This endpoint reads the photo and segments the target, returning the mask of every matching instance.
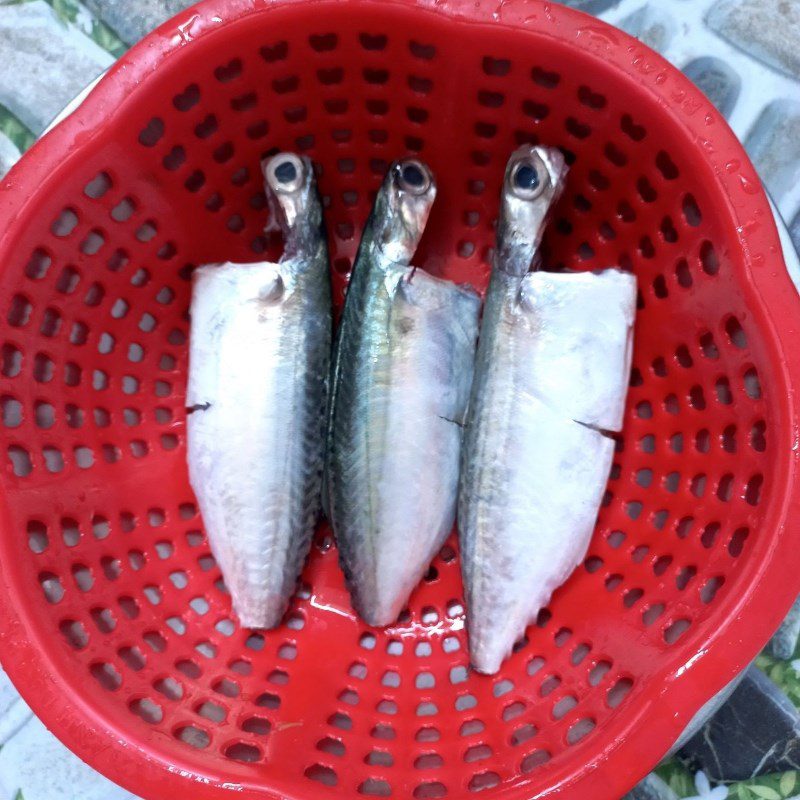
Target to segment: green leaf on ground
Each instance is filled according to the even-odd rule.
[[[18,119],[7,109],[0,104],[0,132],[4,133],[18,148],[22,152],[29,148],[35,140],[35,135]]]
[[[125,44],[116,34],[113,30],[100,20],[93,20],[92,27],[91,38],[101,47],[115,57],[118,58],[126,52],[127,48]]]
[[[72,0],[48,0],[59,18],[66,23],[75,23],[79,13],[79,6]]]
[[[668,761],[661,765],[656,771],[659,775],[679,797],[686,797],[696,794],[692,774],[676,761]]]
[[[793,771],[794,772],[787,772],[780,778],[779,787],[780,792],[785,796],[789,796],[794,790],[797,783],[797,773]]]

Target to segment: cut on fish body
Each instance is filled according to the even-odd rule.
[[[471,659],[476,670],[493,675],[550,597],[585,557],[612,463],[615,442],[603,432],[620,430],[630,367],[636,284],[634,276],[615,269],[594,273],[528,272],[536,254],[549,210],[561,192],[567,169],[559,152],[547,147],[522,147],[512,155],[505,178],[495,260],[485,304],[464,444],[458,515]],[[525,184],[536,183],[532,192],[514,182],[525,167]]]
[[[243,627],[270,628],[280,624],[308,551],[320,508],[320,484],[323,459],[326,394],[331,338],[331,298],[327,247],[322,224],[322,214],[311,163],[291,154],[278,154],[265,165],[267,196],[285,235],[285,253],[278,263],[204,265],[194,273],[191,315],[187,434],[189,476],[201,510],[212,551],[221,569]]]
[[[454,525],[462,429],[470,391],[480,303],[477,293],[409,266],[435,195],[433,179],[425,165],[409,160],[392,165],[364,232],[348,290],[334,355],[326,476],[328,509],[356,611],[371,625],[384,626],[394,622]]]

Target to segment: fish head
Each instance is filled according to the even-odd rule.
[[[512,153],[506,168],[502,189],[500,214],[498,224],[495,266],[509,274],[524,275],[529,269],[538,249],[551,210],[563,191],[568,170],[563,154],[555,147],[524,145]]]
[[[436,194],[436,184],[432,171],[422,161],[407,157],[392,164],[378,193],[373,210],[370,223],[376,243],[384,255],[395,264],[408,265],[423,234]]]
[[[310,159],[290,152],[281,152],[262,162],[262,170],[265,182],[265,191],[273,218],[283,233],[285,240],[285,252],[293,254],[304,249],[313,251],[324,237],[322,228],[323,222],[322,208],[317,189],[313,165]]]

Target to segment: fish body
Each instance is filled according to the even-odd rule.
[[[412,591],[452,529],[455,517],[462,429],[470,391],[480,303],[477,293],[414,268],[409,263],[423,230],[436,190],[427,168],[417,162],[401,162],[391,168],[366,227],[348,289],[334,357],[326,475],[328,509],[356,611],[371,625],[383,626],[394,623]],[[412,178],[425,181],[419,185],[403,180],[409,164],[413,166]]]
[[[464,444],[458,516],[472,665],[479,671],[493,675],[550,597],[585,557],[612,463],[615,442],[605,432],[620,429],[628,377],[635,298],[635,279],[616,269],[597,274],[530,272],[549,209],[560,193],[566,171],[559,152],[540,147],[519,149],[512,157],[506,177],[495,261],[486,298]],[[532,198],[514,196],[513,177],[523,164],[536,170],[541,191]]]
[[[233,605],[244,628],[270,628],[280,624],[309,548],[320,509],[320,484],[324,450],[324,424],[331,341],[331,297],[327,247],[311,162],[289,154],[278,154],[265,167],[268,198],[286,236],[285,253],[278,263],[204,265],[194,273],[191,316],[187,435],[189,479],[197,497],[211,547],[232,597]]]

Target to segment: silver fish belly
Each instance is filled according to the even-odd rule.
[[[390,170],[365,231],[350,283],[334,356],[333,389],[326,472],[328,507],[356,611],[371,625],[382,626],[393,623],[454,525],[462,431],[470,391],[480,302],[476,293],[408,266],[422,231],[436,190],[426,167],[416,162],[401,162]]]
[[[513,155],[506,176],[496,258],[485,305],[465,440],[459,503],[459,530],[472,664],[480,672],[494,674],[556,588],[562,584],[585,556],[611,467],[615,443],[604,431],[620,429],[629,370],[635,299],[635,278],[616,269],[597,274],[560,274],[526,271],[537,250],[548,209],[559,195],[566,170],[558,153],[544,148],[524,148]],[[549,189],[524,202],[541,206],[537,212],[518,207],[510,184],[520,164],[532,166]]]
[[[287,607],[312,539],[320,508],[320,484],[324,450],[325,403],[331,340],[331,297],[327,247],[322,226],[322,214],[310,161],[288,154],[278,154],[265,167],[267,194],[286,237],[285,256],[277,263],[208,265],[195,271],[191,309],[190,360],[188,391],[188,461],[190,481],[196,494],[211,547],[232,597],[234,608],[244,628],[269,628],[278,625]]]

